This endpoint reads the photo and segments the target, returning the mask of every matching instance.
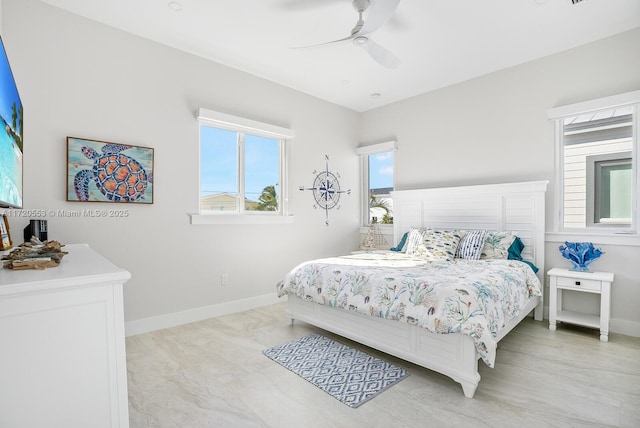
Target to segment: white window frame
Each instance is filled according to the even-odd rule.
[[[640,90],[631,92],[569,105],[553,108],[548,111],[548,118],[554,121],[555,125],[556,158],[555,167],[556,179],[554,209],[553,231],[547,234],[551,241],[576,240],[590,240],[596,236],[601,244],[619,244],[640,245],[639,235],[638,214],[640,210],[640,199],[637,195],[640,188],[640,172],[638,168],[638,132],[640,124]],[[563,151],[564,147],[563,136],[563,122],[565,118],[592,112],[617,108],[626,106],[633,106],[632,161],[633,180],[632,187],[632,218],[630,227],[603,227],[599,225],[594,225],[583,228],[563,228],[564,210],[564,178]],[[587,200],[593,203],[593,195],[587,194]]]
[[[198,127],[207,126],[275,139],[279,140],[281,145],[279,164],[279,175],[280,193],[279,210],[270,212],[245,211],[242,203],[239,212],[229,213],[198,213],[190,214],[192,224],[272,224],[293,223],[293,217],[289,211],[289,194],[290,189],[288,175],[290,154],[295,132],[291,129],[202,108],[197,111]],[[200,172],[198,178],[198,198],[200,199]],[[241,180],[244,175],[242,167],[238,172]],[[199,137],[198,144],[199,150],[201,142]],[[198,157],[200,160],[200,149]],[[200,208],[200,200],[198,204]]]
[[[360,146],[356,148],[356,154],[360,156],[361,186],[361,232],[366,233],[370,225],[369,220],[369,168],[368,159],[369,155],[374,154],[388,152],[396,152],[398,148],[397,141],[393,140],[385,142],[368,145]],[[379,224],[380,230],[386,234],[393,233],[393,224]],[[394,172],[393,185],[395,190],[395,183],[396,179],[395,170],[396,159],[394,154]]]

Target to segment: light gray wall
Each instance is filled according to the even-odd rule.
[[[66,135],[155,148],[154,205],[114,205],[129,210],[128,218],[67,218],[48,215],[50,238],[66,243],[87,242],[116,265],[131,271],[133,277],[125,286],[125,317],[129,321],[265,295],[275,295],[275,284],[292,268],[304,259],[346,253],[358,246],[359,163],[355,151],[360,118],[359,114],[242,72],[167,47],[94,22],[34,0],[4,0],[3,34],[24,107],[24,191],[25,209],[79,209],[114,208],[113,204],[66,202]],[[291,168],[292,210],[296,216],[292,225],[246,226],[190,225],[188,214],[198,211],[198,123],[194,115],[199,106],[291,128],[296,131]],[[340,211],[330,211],[330,226],[326,228],[324,212],[314,209],[312,193],[298,191],[298,186],[312,184],[312,170],[325,168],[325,154],[330,156],[330,168],[342,175],[342,187],[354,189],[350,196],[344,195]],[[21,242],[22,230],[28,219],[10,219],[15,241]],[[228,272],[230,284],[221,288],[220,274]]]
[[[548,108],[640,89],[640,28],[604,40],[468,81],[364,113],[360,135],[362,140],[374,139],[381,135],[393,135],[397,137],[399,149],[396,155],[395,176],[397,189],[404,189],[549,179],[546,201],[547,211],[547,231],[551,231],[554,212],[554,148],[553,125],[547,118]],[[618,245],[600,245],[607,254],[590,266],[597,270],[614,272],[616,277],[612,293],[612,329],[640,336],[640,311],[636,308],[640,298],[640,248],[636,238],[636,246]],[[559,254],[558,246],[563,240],[563,236],[549,235],[545,251],[547,268],[555,266],[571,267]],[[574,296],[566,301],[569,306],[597,313],[597,300],[592,296]],[[593,242],[600,244],[594,236]]]

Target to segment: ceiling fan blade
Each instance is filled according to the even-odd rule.
[[[394,69],[400,64],[400,60],[392,53],[388,50],[380,45],[376,43],[368,36],[368,43],[358,44],[358,46],[362,47],[374,60],[383,66],[389,68]]]
[[[400,0],[371,0],[371,4],[367,10],[367,15],[364,24],[358,34],[361,35],[367,35],[381,28],[391,17],[393,15],[399,4]]]
[[[355,38],[355,34],[347,37],[340,39],[328,42],[312,45],[304,46],[292,47],[292,49],[303,49],[319,47],[323,46],[342,42],[351,40]]]

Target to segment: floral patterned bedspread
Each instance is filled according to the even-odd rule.
[[[520,261],[499,259],[483,260],[467,260],[457,259],[453,262],[431,262],[414,258],[401,253],[366,253],[362,254],[320,259],[306,262],[293,269],[278,286],[278,295],[291,294],[312,302],[359,313],[407,323],[423,327],[435,333],[463,333],[473,338],[479,355],[490,368],[494,366],[497,342],[494,338],[501,328],[523,308],[531,296],[541,296],[541,283],[528,265]]]

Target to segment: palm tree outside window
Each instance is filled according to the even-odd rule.
[[[362,226],[373,224],[391,225],[393,221],[393,202],[391,198],[391,193],[394,189],[394,157],[397,146],[396,140],[388,142],[358,147],[356,153],[361,156],[362,186]]]

